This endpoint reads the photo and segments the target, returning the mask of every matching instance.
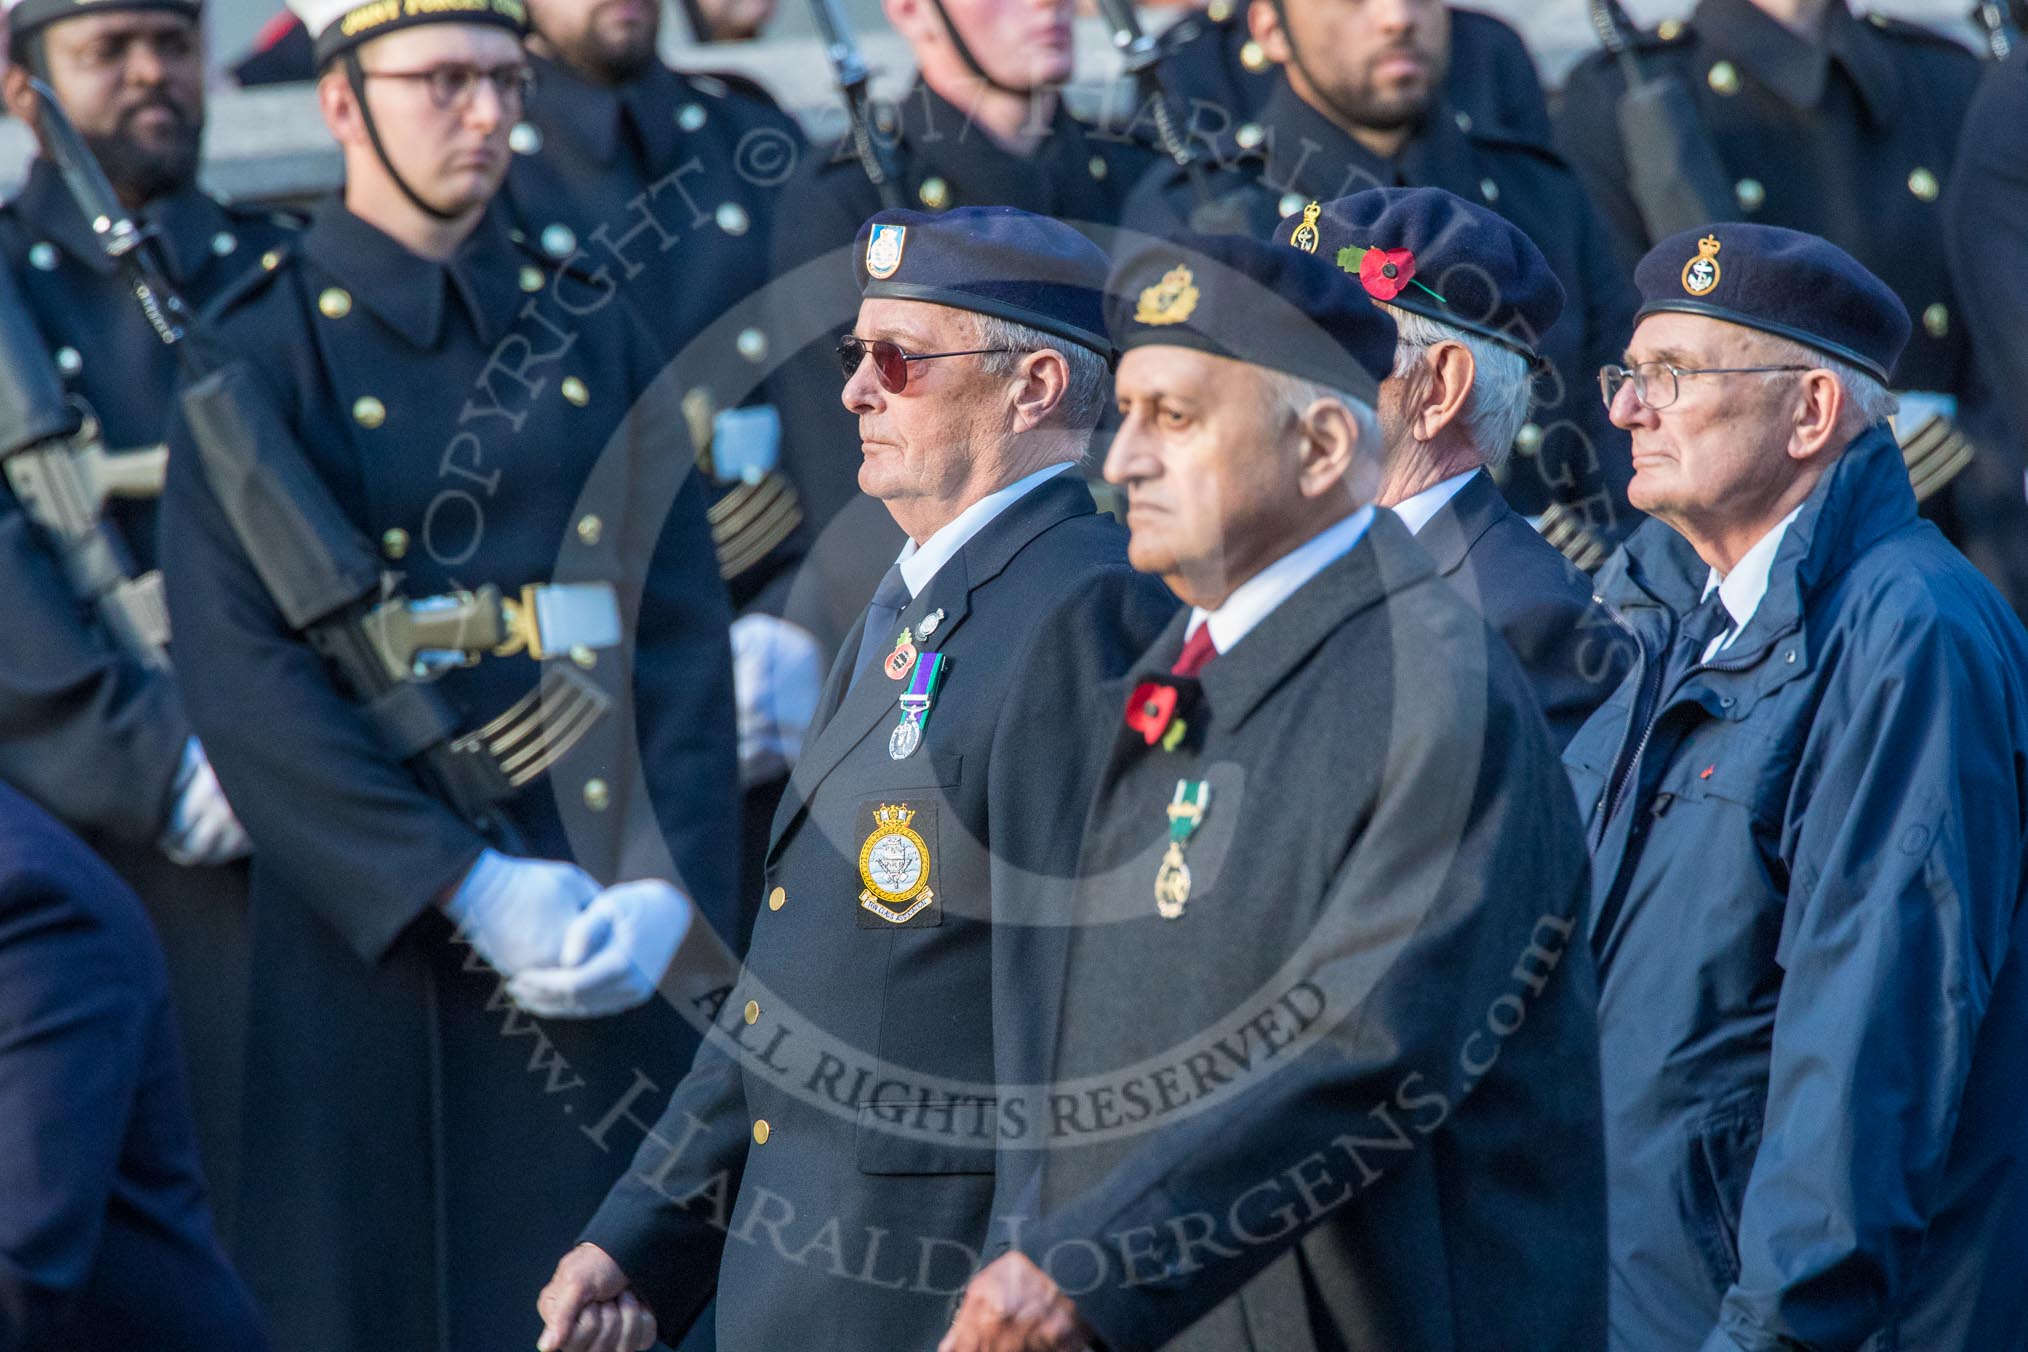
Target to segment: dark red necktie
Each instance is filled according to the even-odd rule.
[[[1198,676],[1204,666],[1219,653],[1207,622],[1203,623],[1189,636],[1171,670],[1173,675],[1194,678]]]

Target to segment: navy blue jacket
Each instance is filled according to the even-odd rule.
[[[0,785],[0,1352],[147,1348],[154,1352],[257,1352],[265,1347],[250,1301],[213,1236],[164,968],[154,935],[132,892],[48,815],[9,788]]]
[[[1881,427],[1856,438],[1821,481],[1783,537],[1762,602],[1729,648],[1659,691],[1659,660],[1709,572],[1660,522],[1643,527],[1600,576],[1601,592],[1641,643],[1635,671],[1566,749],[1565,762],[1590,825],[1608,1171],[1612,1346],[1623,1349],[2021,1348],[2028,1339],[2028,1290],[2019,1273],[2027,1237],[2028,975],[2022,843],[2028,830],[2028,636],[1994,591],[1916,510],[1896,443]]]

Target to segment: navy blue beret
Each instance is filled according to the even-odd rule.
[[[1242,235],[1183,235],[1171,240],[1144,238],[1122,252],[1107,287],[1108,326],[1120,351],[1143,345],[1178,345],[1286,373],[1374,403],[1379,382],[1392,373],[1397,328],[1350,276],[1313,255]]]
[[[1032,327],[1111,357],[1105,330],[1103,292],[1109,262],[1104,252],[1075,229],[1054,219],[1004,206],[958,207],[936,214],[900,209],[881,210],[861,225],[853,254],[864,297],[919,301],[973,311]]]
[[[113,11],[154,10],[171,12],[195,19],[201,12],[200,0],[23,0],[18,4],[9,6],[6,15],[8,29],[17,36],[23,36],[50,23],[75,16]]]
[[[1718,319],[1784,337],[1860,368],[1885,383],[1909,337],[1912,322],[1895,292],[1848,254],[1821,237],[1763,224],[1724,223],[1681,233],[1657,244],[1638,264],[1634,278],[1642,302],[1637,318],[1673,311]]]
[[[1496,213],[1439,188],[1374,188],[1323,204],[1313,202],[1275,227],[1274,240],[1312,253],[1359,278],[1369,294],[1403,310],[1490,339],[1535,361],[1536,345],[1562,314],[1566,294],[1546,259],[1525,233]]]

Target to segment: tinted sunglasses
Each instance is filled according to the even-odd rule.
[[[842,373],[847,380],[854,376],[865,359],[872,358],[876,376],[883,390],[891,394],[901,393],[907,386],[910,363],[948,357],[1024,351],[1028,349],[992,348],[933,353],[909,353],[892,342],[884,340],[867,340],[849,335],[841,339],[837,349]]]

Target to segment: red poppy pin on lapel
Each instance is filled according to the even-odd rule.
[[[1173,751],[1181,741],[1186,729],[1185,721],[1174,717],[1180,695],[1175,687],[1156,682],[1145,682],[1136,687],[1126,706],[1125,723],[1130,730],[1140,733],[1149,747],[1160,743],[1165,751]]]

